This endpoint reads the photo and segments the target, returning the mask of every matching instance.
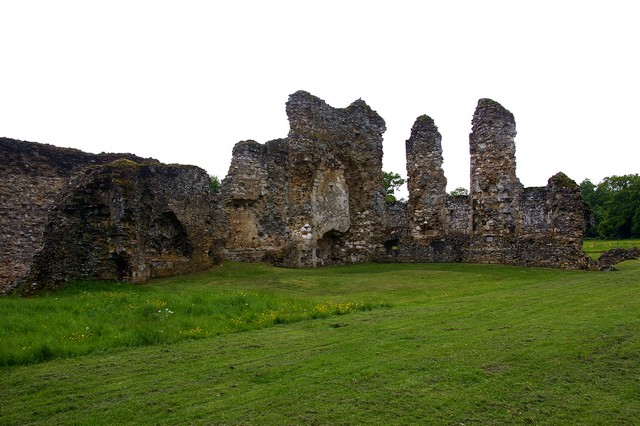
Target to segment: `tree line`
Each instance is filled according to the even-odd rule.
[[[580,185],[581,192],[585,200],[591,207],[593,214],[593,220],[586,236],[604,238],[623,238],[640,237],[640,174],[605,177],[597,186],[586,178]]]

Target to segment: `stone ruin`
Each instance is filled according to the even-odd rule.
[[[225,257],[242,261],[264,260],[287,267],[306,267],[367,261],[430,262],[469,262],[585,269],[590,268],[590,260],[582,250],[582,242],[589,216],[588,206],[583,201],[577,184],[561,173],[552,177],[546,187],[525,189],[516,176],[515,145],[515,121],[513,115],[495,101],[480,99],[473,118],[470,139],[471,165],[471,190],[469,196],[447,195],[440,134],[433,120],[426,115],[418,118],[406,143],[409,203],[386,204],[382,184],[382,135],[385,130],[384,120],[360,99],[344,109],[332,108],[319,98],[301,91],[291,96],[286,106],[291,128],[288,137],[261,145],[251,140],[236,145],[229,173],[223,183],[224,210],[228,221]]]
[[[228,219],[225,252],[227,258],[243,261],[265,260],[281,266],[294,267],[311,267],[335,264],[363,262],[375,259],[372,255],[382,248],[386,214],[382,183],[382,135],[385,130],[385,121],[360,99],[344,109],[334,109],[320,99],[301,91],[290,96],[287,106],[290,129],[288,137],[261,145],[253,141],[240,142],[235,146],[229,173],[222,183],[222,195],[225,215]]]
[[[0,266],[0,290],[16,288],[25,295],[76,279],[99,279],[141,282],[153,277],[173,275],[205,269],[222,259],[250,262],[262,261],[285,267],[307,267],[364,262],[465,262],[589,269],[597,267],[581,249],[590,214],[576,183],[561,172],[550,178],[546,187],[524,188],[516,176],[514,116],[494,100],[480,99],[473,117],[470,138],[471,171],[469,196],[447,195],[440,132],[430,116],[418,117],[406,142],[409,202],[386,203],[382,179],[382,145],[385,121],[361,99],[340,110],[302,90],[290,96],[286,109],[291,128],[286,138],[267,142],[243,141],[235,145],[230,168],[219,193],[211,192],[208,173],[198,167],[165,164],[127,154],[88,154],[81,151],[0,138],[2,259]]]
[[[623,261],[630,260],[637,260],[640,256],[640,249],[637,247],[633,247],[629,248],[614,248],[602,253],[597,262],[597,266],[599,270],[604,271],[612,271],[616,270],[614,265]]]
[[[92,154],[40,144],[0,138],[0,149],[2,210],[0,214],[1,243],[0,290],[6,291],[16,287],[23,294],[30,294],[46,288],[54,288],[74,279],[97,279],[142,282],[152,277],[172,275],[210,268],[217,260],[216,251],[221,244],[213,231],[218,225],[215,208],[216,199],[209,189],[209,178],[205,170],[192,166],[169,165],[127,154]]]

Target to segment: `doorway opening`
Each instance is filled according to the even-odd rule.
[[[338,231],[334,230],[330,230],[323,235],[317,242],[316,255],[318,266],[340,264],[344,263],[344,259],[340,256],[339,245],[342,234]]]

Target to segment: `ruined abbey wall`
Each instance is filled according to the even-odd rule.
[[[288,193],[287,172],[289,148],[285,140],[274,140],[263,145],[253,141],[242,141],[234,147],[232,160],[227,177],[222,182],[223,211],[226,219],[225,236],[225,256],[231,260],[250,261],[268,260],[275,263],[282,262],[288,234],[287,221],[287,201]]]
[[[524,188],[516,174],[515,142],[516,128],[514,116],[497,102],[481,98],[473,117],[470,138],[470,196],[447,195],[440,134],[433,120],[427,116],[418,117],[406,142],[409,200],[407,204],[383,204],[380,173],[382,157],[381,146],[384,121],[360,100],[345,109],[335,109],[304,91],[291,96],[287,108],[291,129],[287,138],[262,145],[252,142],[242,142],[236,146],[230,172],[224,184],[228,217],[237,224],[230,224],[229,255],[238,260],[268,260],[280,265],[297,267],[368,261],[472,262],[588,269],[590,262],[581,247],[589,212],[574,181],[560,173],[551,178],[545,188]],[[279,147],[278,155],[272,154],[275,144]]]
[[[73,279],[95,279],[143,282],[153,277],[177,275],[204,269],[213,265],[215,257],[213,226],[217,226],[211,206],[214,200],[210,192],[208,174],[198,167],[155,164],[140,164],[122,158],[107,165],[90,168],[73,180],[61,193],[52,207],[43,236],[42,249],[36,253],[24,286],[24,292],[45,287],[55,287]]]
[[[576,183],[560,172],[549,179],[546,187],[524,188],[516,176],[515,119],[511,113],[495,101],[481,98],[473,117],[470,138],[470,192],[468,196],[447,195],[440,132],[430,116],[418,117],[406,142],[409,202],[386,203],[382,181],[382,138],[386,122],[361,99],[344,108],[334,108],[305,91],[293,93],[285,106],[291,128],[287,137],[262,144],[245,140],[234,146],[232,162],[219,194],[211,193],[207,172],[194,166],[167,165],[126,154],[93,154],[0,138],[1,241],[0,290],[17,286],[26,294],[81,278],[110,279],[138,282],[157,276],[173,275],[207,268],[222,258],[243,261],[264,261],[284,267],[307,267],[371,261],[390,262],[471,262],[586,269],[594,266],[582,251],[582,240],[590,214]]]
[[[91,165],[105,164],[120,158],[126,158],[141,162],[156,160],[145,159],[129,154],[103,154],[95,155],[72,149],[58,148],[54,146],[27,142],[6,138],[0,138],[0,165],[2,165],[0,175],[0,290],[27,273],[35,252],[41,248],[44,229],[48,218],[48,213],[56,197],[78,171]]]
[[[445,192],[446,180],[441,168],[442,160],[441,137],[433,120],[426,116],[418,118],[406,143],[409,196],[407,218],[408,232],[405,238],[398,241],[398,249],[394,255],[400,261],[497,263],[519,265],[560,267],[574,269],[590,268],[590,259],[582,252],[582,242],[590,211],[582,198],[577,184],[561,172],[550,178],[547,187],[524,188],[516,174],[515,142],[516,128],[514,116],[497,102],[487,99],[480,99],[473,117],[470,138],[470,196],[450,196]]]
[[[343,109],[333,108],[320,99],[300,90],[292,95],[286,106],[291,129],[287,138],[260,144],[253,141],[242,141],[235,146],[229,172],[223,183],[224,210],[228,219],[227,258],[247,261],[266,260],[279,265],[291,267],[307,267],[371,260],[371,253],[382,249],[381,235],[385,212],[382,185],[382,134],[385,129],[385,121],[362,101],[357,101]]]
[[[71,279],[90,278],[141,281],[153,276],[171,275],[206,268],[214,263],[220,242],[214,230],[220,225],[216,219],[215,199],[209,190],[209,178],[204,170],[191,166],[162,165],[155,160],[145,159],[128,154],[89,154],[76,150],[0,138],[0,149],[2,210],[0,216],[2,247],[0,267],[0,290],[7,290],[19,284],[24,294],[59,285]]]

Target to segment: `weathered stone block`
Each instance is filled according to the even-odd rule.
[[[28,275],[22,279],[21,292],[27,293],[47,288],[54,288],[74,279],[97,279],[142,282],[154,277],[174,275],[204,269],[211,266],[216,259],[215,219],[214,197],[209,188],[209,178],[205,171],[196,167],[158,164],[142,164],[126,159],[121,159],[105,165],[89,167],[72,179],[53,204],[44,233],[42,247],[35,255]]]

